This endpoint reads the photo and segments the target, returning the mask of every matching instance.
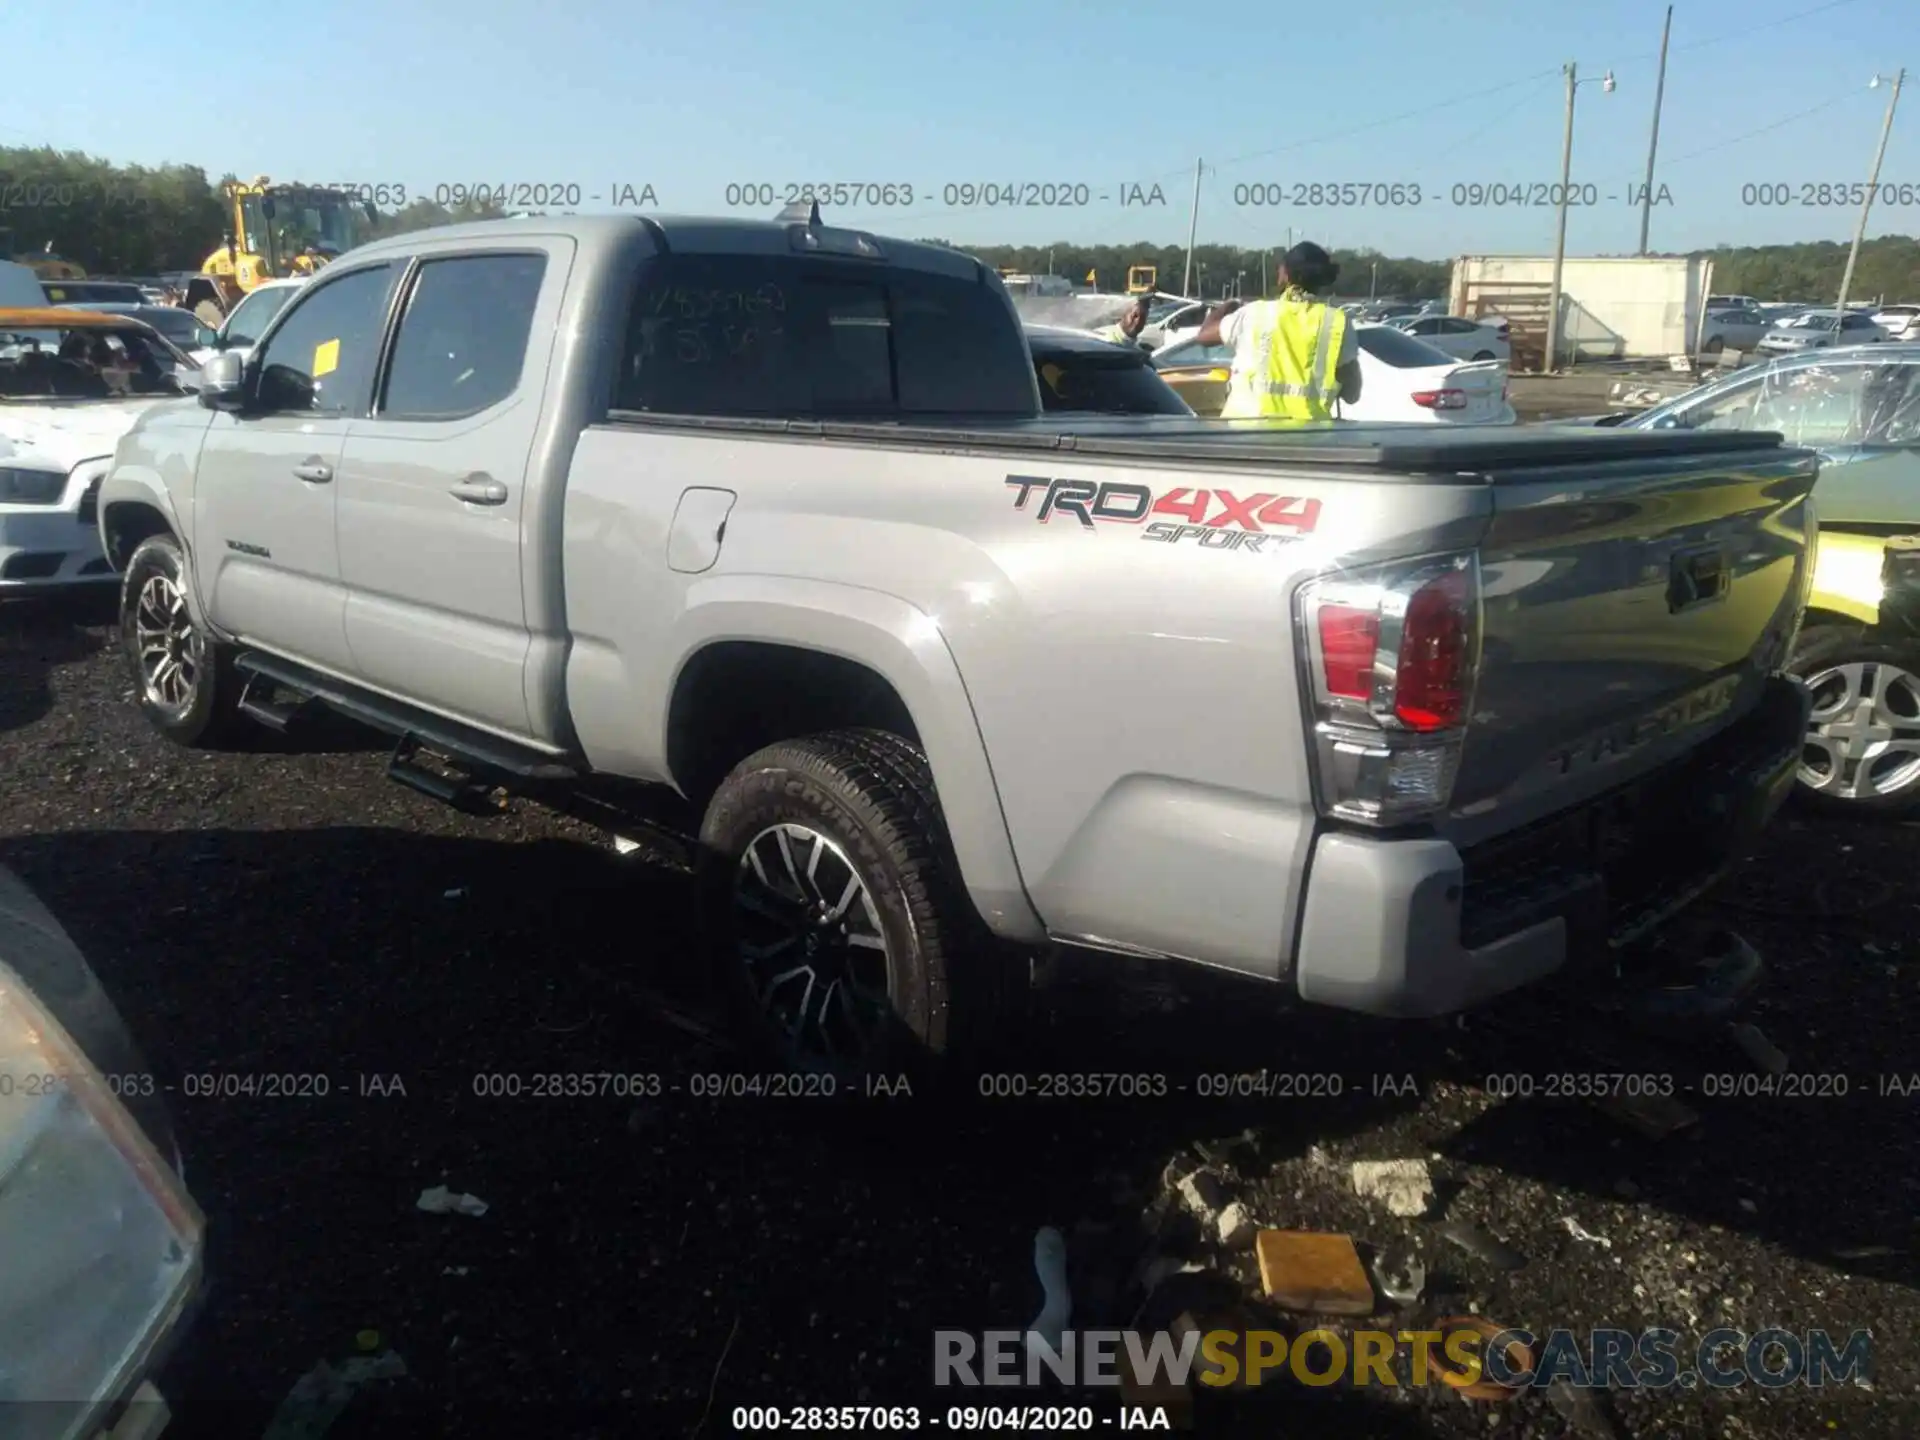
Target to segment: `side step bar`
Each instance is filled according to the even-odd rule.
[[[445,753],[476,770],[520,782],[557,783],[579,780],[581,771],[572,764],[541,751],[395,701],[361,691],[294,662],[248,650],[235,658],[235,669],[247,677],[249,695],[258,679],[297,693],[364,724],[415,746]],[[412,762],[412,750],[403,758],[396,751],[396,764]]]
[[[285,733],[309,706],[305,701],[287,702],[274,698],[274,692],[281,687],[270,677],[257,673],[248,673],[238,707],[239,712],[265,727],[279,733]]]

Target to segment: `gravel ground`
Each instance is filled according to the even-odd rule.
[[[165,746],[134,712],[109,630],[71,606],[0,610],[0,853],[65,923],[119,1002],[171,1097],[192,1188],[209,1217],[211,1284],[202,1318],[166,1378],[179,1440],[260,1434],[283,1395],[316,1361],[392,1347],[409,1373],[361,1390],[331,1435],[464,1433],[506,1418],[540,1434],[731,1434],[734,1405],[920,1405],[927,1419],[984,1395],[932,1389],[932,1328],[1020,1328],[1041,1299],[1030,1262],[1036,1226],[1069,1230],[1080,1317],[1132,1312],[1122,1287],[1148,1236],[1256,1289],[1245,1257],[1215,1256],[1167,1198],[1169,1180],[1205,1166],[1267,1226],[1347,1231],[1367,1246],[1410,1239],[1428,1263],[1431,1314],[1474,1309],[1522,1327],[1872,1331],[1876,1366],[1871,1385],[1616,1392],[1609,1404],[1624,1436],[1903,1436],[1920,1433],[1919,1085],[1916,1049],[1920,827],[1835,825],[1790,813],[1717,908],[1767,956],[1773,971],[1752,1016],[1804,1076],[1846,1076],[1846,1096],[1686,1098],[1701,1122],[1654,1142],[1585,1103],[1544,1094],[1564,1072],[1753,1073],[1724,1039],[1632,1040],[1572,996],[1528,996],[1463,1024],[1400,1027],[1275,1009],[1261,989],[1092,961],[1065,965],[1043,992],[1023,1068],[1030,1073],[1130,1072],[1195,1087],[1197,1073],[1265,1066],[1338,1080],[1338,1098],[1156,1101],[693,1098],[694,1077],[734,1070],[690,946],[684,882],[530,806],[470,819],[385,781],[380,745],[343,730],[212,757]],[[1200,1396],[1205,1434],[1544,1437],[1575,1433],[1542,1394],[1488,1408],[1442,1390],[1310,1388],[1287,1381],[1251,1397]],[[1426,1158],[1445,1218],[1475,1222],[1525,1254],[1526,1267],[1506,1274],[1352,1192],[1350,1160]],[[659,1078],[659,1095],[506,1099],[476,1093],[476,1077],[600,1073]],[[212,1075],[324,1077],[326,1095],[189,1095]],[[439,1183],[486,1200],[483,1217],[421,1214],[415,1197]],[[1530,1076],[1534,1094],[1496,1099],[1487,1078]]]

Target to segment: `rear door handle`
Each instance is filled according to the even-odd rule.
[[[329,483],[333,476],[332,468],[317,457],[309,457],[304,462],[294,467],[293,473],[303,481],[316,484]]]
[[[477,476],[451,487],[449,494],[467,503],[492,506],[502,504],[508,499],[508,487],[503,483],[487,477]]]

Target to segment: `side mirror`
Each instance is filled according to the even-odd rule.
[[[246,401],[245,360],[240,356],[224,352],[211,358],[201,370],[198,391],[200,403],[206,408],[217,411],[238,412],[244,408]]]

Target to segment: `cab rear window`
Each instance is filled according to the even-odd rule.
[[[651,260],[638,288],[613,402],[616,409],[708,416],[888,418],[945,414],[1026,417],[1036,413],[1031,364],[1019,323],[982,272],[965,278],[806,256],[688,255]]]

